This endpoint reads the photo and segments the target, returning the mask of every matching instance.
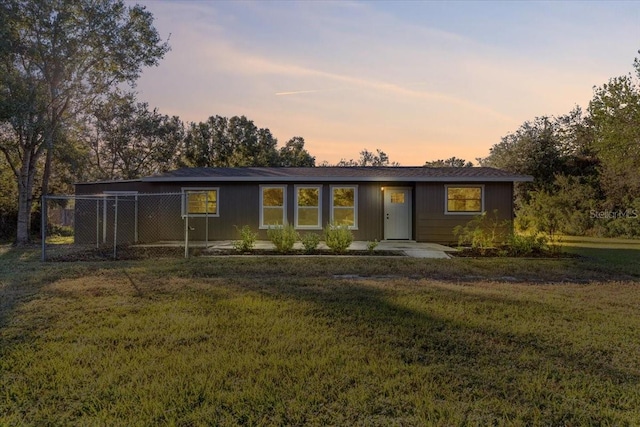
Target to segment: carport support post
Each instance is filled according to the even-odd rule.
[[[208,238],[209,218],[208,212],[209,206],[208,201],[208,197],[209,191],[205,192],[205,243],[205,249],[208,248]]]
[[[46,223],[47,225],[46,217],[47,213],[46,206],[47,201],[46,200],[46,195],[42,195],[41,202],[41,243],[42,247],[41,254],[41,261],[46,261]]]
[[[100,203],[100,199],[96,198],[96,249],[100,248],[99,247],[100,227],[100,220],[99,216],[100,210],[99,211]]]
[[[118,196],[116,193],[115,197],[114,212],[114,233],[113,252],[113,256],[114,260],[117,259],[117,239],[118,217]]]
[[[188,240],[189,230],[188,217],[189,219],[188,211],[187,214],[185,216],[185,250],[184,257],[187,258],[188,258],[188,244],[189,238]],[[187,196],[188,198],[188,193]]]

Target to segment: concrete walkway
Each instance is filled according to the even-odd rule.
[[[406,256],[416,258],[436,258],[447,259],[451,257],[447,254],[458,250],[441,244],[426,243],[410,241],[381,241],[373,251],[398,251],[403,252]],[[234,250],[233,241],[208,241],[207,250]],[[256,241],[254,248],[256,250],[275,250],[274,245],[269,241]],[[353,251],[366,251],[368,242],[364,241],[354,241],[351,245],[348,250]],[[202,242],[189,243],[191,247],[202,247]],[[294,245],[294,249],[303,249],[302,243],[298,242]],[[329,249],[322,241],[318,246],[318,249]]]

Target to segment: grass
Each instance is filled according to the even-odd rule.
[[[586,258],[589,262],[610,270],[635,276],[640,278],[640,240],[624,239],[566,236],[561,237],[563,250],[569,253],[578,254]]]
[[[0,425],[319,425],[640,425],[640,290],[634,267],[610,266],[604,259],[517,260],[489,259],[417,260],[404,258],[377,258],[375,263],[363,262],[367,258],[221,258],[171,259],[115,262],[39,263],[39,252],[0,247]]]

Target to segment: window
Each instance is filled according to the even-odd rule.
[[[183,188],[183,204],[182,215],[197,216],[219,216],[218,207],[218,198],[219,188]]]
[[[446,208],[445,213],[450,213],[475,214],[483,212],[484,208],[483,203],[483,186],[446,186]]]
[[[261,207],[260,214],[260,228],[267,228],[270,226],[280,226],[286,223],[286,188],[283,186],[260,186],[260,203]]]
[[[357,229],[357,207],[356,203],[357,199],[357,187],[355,186],[341,187],[335,186],[331,188],[331,222],[335,225],[346,225],[351,229]]]
[[[296,191],[295,196],[296,200],[295,223],[296,228],[321,229],[321,211],[320,207],[321,199],[321,186],[296,186]]]
[[[395,192],[390,194],[390,203],[393,204],[404,204],[405,202],[405,193],[403,192]]]

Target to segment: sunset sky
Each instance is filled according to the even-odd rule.
[[[173,48],[156,68],[145,70],[136,88],[140,98],[164,114],[177,115],[184,121],[203,121],[213,115],[245,115],[259,127],[269,128],[282,146],[292,136],[302,136],[317,162],[356,158],[362,149],[381,149],[403,166],[422,165],[425,161],[454,156],[470,160],[488,155],[490,147],[525,121],[544,115],[567,114],[575,105],[587,107],[594,85],[602,85],[611,77],[629,73],[640,46],[640,2],[484,2],[327,2],[137,1],[154,14],[156,27]]]

